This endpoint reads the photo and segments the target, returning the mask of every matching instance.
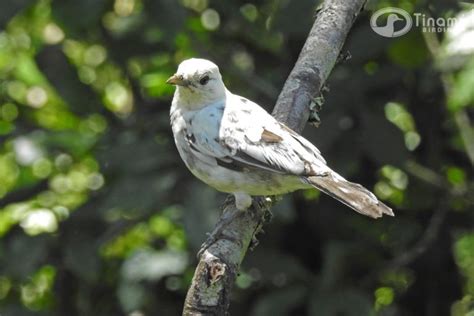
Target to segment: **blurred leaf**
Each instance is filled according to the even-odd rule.
[[[40,70],[36,64],[34,59],[30,56],[26,54],[21,54],[21,53],[16,56],[17,60],[17,66],[15,70],[16,79],[20,80],[28,85],[36,85],[45,83],[45,79],[44,75]]]
[[[117,295],[123,310],[127,312],[132,312],[141,308],[142,308],[146,301],[146,299],[150,296],[148,291],[143,284],[127,281],[123,281],[125,282],[121,282],[117,290]]]
[[[48,134],[45,138],[44,142],[48,147],[53,148],[58,148],[62,150],[70,153],[76,157],[82,157],[92,149],[96,142],[96,138],[94,135],[70,131],[63,131],[65,132],[60,132]]]
[[[474,233],[466,233],[457,240],[455,244],[454,253],[455,259],[458,266],[462,274],[467,278],[466,287],[466,293],[474,296]]]
[[[178,274],[182,273],[188,264],[187,256],[184,252],[168,251],[161,251],[141,250],[136,252],[124,262],[121,273],[123,278],[126,280],[135,282],[142,281],[158,281],[165,276]]]
[[[450,183],[454,185],[464,185],[466,181],[466,174],[464,170],[460,168],[453,166],[451,166],[446,170],[447,178]]]
[[[464,107],[470,106],[474,106],[474,91],[472,88],[474,85],[474,57],[466,66],[466,67],[457,74],[454,79],[455,81],[450,90],[448,97],[448,109],[454,112]]]
[[[25,305],[30,309],[35,310],[51,310],[54,304],[54,297],[52,291],[56,272],[54,266],[44,266],[39,269],[31,279],[31,280],[22,286],[21,291],[22,300]]]
[[[471,295],[467,295],[462,298],[462,299],[457,301],[452,305],[451,312],[451,316],[471,316],[474,311],[474,299]]]

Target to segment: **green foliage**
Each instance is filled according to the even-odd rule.
[[[469,64],[456,75],[455,80],[453,87],[452,92],[448,101],[448,108],[452,111],[456,111],[464,107],[473,106],[474,104],[474,91],[472,88],[474,85],[474,58]]]
[[[454,249],[456,261],[457,264],[461,270],[461,271],[467,278],[466,290],[466,294],[473,295],[474,293],[474,234],[470,233],[463,236],[458,239],[455,245],[455,249]]]
[[[3,0],[0,5],[0,315],[178,315],[196,263],[195,253],[216,220],[224,196],[196,181],[180,161],[170,132],[168,112],[174,88],[164,83],[182,59],[194,56],[209,58],[219,64],[228,88],[271,108],[306,39],[318,2],[311,1],[123,0]],[[260,238],[260,246],[246,257],[237,281],[230,313],[238,315],[419,315],[436,311],[441,315],[466,315],[474,312],[473,169],[469,154],[473,123],[473,89],[474,67],[468,29],[445,34],[436,56],[431,56],[424,36],[416,27],[404,37],[389,40],[378,36],[369,29],[370,14],[361,14],[345,46],[354,58],[335,67],[329,81],[319,129],[308,128],[305,135],[321,149],[330,166],[374,191],[378,197],[395,208],[396,217],[374,221],[351,212],[348,208],[312,189],[281,200],[274,210],[274,219]],[[427,8],[422,1],[372,1],[366,6],[373,10],[393,5],[411,12],[428,11],[437,16],[456,16],[461,7],[457,2],[433,1]],[[440,208],[447,213],[437,222]]]

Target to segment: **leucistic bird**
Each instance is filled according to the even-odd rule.
[[[301,189],[316,188],[345,204],[359,213],[375,218],[381,217],[384,213],[393,217],[392,210],[376,198],[369,190],[358,184],[348,181],[328,167],[319,150],[305,138],[279,122],[257,104],[243,97],[231,93],[224,84],[218,66],[208,60],[194,58],[183,61],[175,74],[168,79],[167,83],[175,85],[176,89],[170,112],[171,124],[177,148],[182,159],[188,168],[196,177],[217,190],[234,194],[237,209],[246,210],[252,204],[252,196],[263,196],[278,195]]]

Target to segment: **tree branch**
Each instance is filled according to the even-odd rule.
[[[308,119],[310,111],[309,105],[319,93],[336,62],[346,38],[355,19],[365,3],[363,0],[348,1],[338,0],[330,0],[325,2],[316,19],[300,54],[298,60],[288,78],[278,99],[272,115],[277,119],[298,132],[302,131]]]
[[[312,101],[319,93],[336,62],[346,38],[356,17],[363,7],[365,0],[326,0],[318,14],[298,59],[283,88],[272,115],[296,131],[301,132],[307,122],[310,112],[310,105]],[[202,254],[184,304],[183,315],[226,315],[230,301],[230,294],[236,278],[240,265],[253,238],[260,229],[263,223],[264,207],[253,207],[245,212],[238,211],[232,203],[226,206],[211,236],[215,236],[217,240],[205,250]]]
[[[431,247],[438,237],[439,233],[448,211],[448,207],[444,204],[446,203],[441,203],[435,211],[430,219],[426,229],[420,239],[415,243],[413,247],[404,251],[400,256],[396,257],[390,262],[385,266],[385,271],[391,269],[395,269],[406,266],[413,262],[423,254]]]

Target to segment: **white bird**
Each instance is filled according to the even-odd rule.
[[[383,213],[393,216],[392,210],[380,201],[369,191],[360,185],[348,181],[328,167],[319,150],[303,137],[278,121],[257,104],[226,89],[217,65],[208,60],[192,58],[184,61],[180,64],[176,73],[166,81],[177,86],[170,111],[171,124],[176,145],[181,157],[188,168],[196,177],[217,190],[234,194],[237,209],[246,210],[252,203],[252,196],[263,196],[278,195],[301,189],[316,188],[340,201],[360,213],[375,218],[381,217]]]

